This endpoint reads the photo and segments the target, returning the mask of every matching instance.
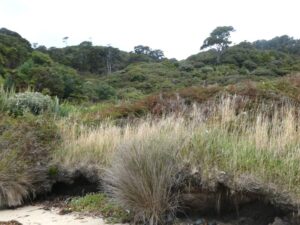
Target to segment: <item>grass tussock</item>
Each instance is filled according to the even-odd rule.
[[[15,95],[15,91],[16,90],[12,89],[9,91],[5,90],[3,86],[4,85],[0,85],[0,113],[2,112],[6,112],[8,110],[9,100],[9,99]]]
[[[172,216],[178,206],[177,195],[170,190],[175,186],[178,172],[181,164],[178,159],[180,152],[188,142],[192,134],[188,129],[188,125],[183,131],[185,120],[179,117],[169,117],[162,120],[148,119],[138,122],[134,125],[121,127],[110,124],[101,125],[97,128],[90,128],[73,126],[71,129],[66,126],[60,126],[67,129],[62,130],[64,142],[61,150],[56,152],[54,156],[56,162],[62,162],[65,167],[72,168],[77,168],[84,165],[96,165],[102,168],[110,168],[106,174],[107,189],[123,207],[130,210],[135,216],[135,221],[150,221],[153,225],[165,220],[165,214]]]
[[[21,205],[24,199],[33,196],[37,193],[46,191],[50,188],[47,178],[48,171],[47,170],[50,159],[51,152],[58,141],[57,138],[56,128],[50,120],[41,118],[37,119],[30,115],[20,118],[13,118],[3,115],[0,118],[0,182],[0,207],[7,206],[16,206]]]
[[[182,130],[184,121],[179,118],[176,124],[173,124],[175,118],[167,118],[154,124],[144,123],[138,126],[136,133],[130,140],[122,143],[117,150],[113,162],[106,175],[107,190],[112,194],[119,204],[128,209],[134,214],[136,222],[141,221],[145,224],[161,224],[169,218],[173,218],[174,214],[178,207],[178,194],[175,190],[179,179],[177,176],[180,170],[181,163],[179,160],[179,155],[181,150],[186,147],[186,139],[192,134],[188,134],[186,130]]]

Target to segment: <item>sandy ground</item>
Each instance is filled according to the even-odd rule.
[[[4,221],[15,220],[25,225],[69,225],[67,224],[74,225],[105,225],[104,221],[100,218],[90,217],[78,215],[73,213],[64,215],[59,215],[57,209],[47,210],[43,209],[43,206],[28,206],[10,210],[0,210],[0,221]]]

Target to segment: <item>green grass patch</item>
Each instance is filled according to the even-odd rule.
[[[95,193],[91,194],[87,194],[86,196],[73,198],[69,204],[70,208],[75,211],[81,212],[85,212],[99,214],[105,218],[107,222],[112,223],[121,223],[128,222],[130,219],[130,214],[115,203],[104,194],[102,193]]]

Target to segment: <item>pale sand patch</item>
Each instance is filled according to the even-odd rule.
[[[25,225],[69,225],[67,224],[74,225],[104,225],[105,223],[103,219],[94,217],[84,216],[73,213],[68,214],[64,215],[58,215],[58,209],[46,210],[43,209],[43,206],[39,206],[28,206],[22,207],[15,209],[4,210],[0,210],[0,221],[4,221],[15,220]]]

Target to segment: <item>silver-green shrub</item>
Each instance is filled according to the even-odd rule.
[[[10,114],[15,116],[22,115],[25,113],[29,112],[35,115],[38,115],[47,112],[52,112],[54,109],[56,104],[54,100],[52,100],[50,96],[37,92],[30,92],[29,91],[22,93],[18,93],[8,99],[8,110]]]

